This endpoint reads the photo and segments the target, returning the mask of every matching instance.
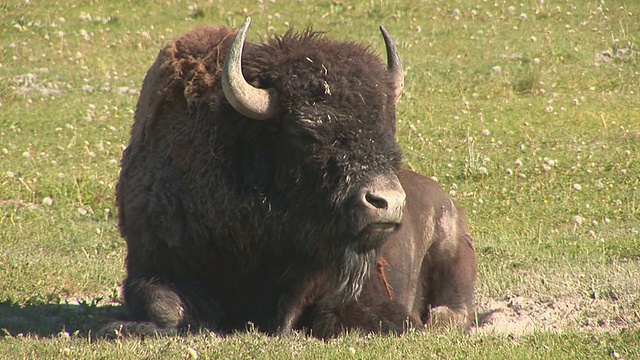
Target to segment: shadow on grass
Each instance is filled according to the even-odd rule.
[[[502,311],[499,309],[491,309],[480,312],[476,312],[476,317],[472,322],[472,326],[480,327],[486,324],[490,319],[492,315]]]
[[[0,338],[20,336],[34,336],[40,338],[52,338],[69,335],[82,338],[91,338],[96,335],[96,330],[113,320],[126,320],[126,313],[123,305],[100,305],[85,303],[24,305],[13,303],[9,301],[0,302]],[[488,322],[493,314],[501,311],[499,308],[476,313],[476,317],[472,323],[472,327],[480,328]]]
[[[486,309],[483,311],[479,311],[475,313],[475,317],[471,323],[471,328],[481,329],[486,325],[491,323],[492,316],[497,313],[502,312],[502,309]]]
[[[66,336],[65,332],[71,336],[89,338],[95,330],[108,321],[114,319],[123,319],[125,315],[124,307],[120,305],[100,305],[84,303],[74,304],[46,304],[26,305],[16,304],[9,301],[0,302],[0,338],[24,335],[45,338],[51,338],[61,336]]]

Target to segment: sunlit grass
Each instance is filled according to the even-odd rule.
[[[6,333],[0,344],[2,357],[155,358],[216,357],[306,358],[337,357],[535,358],[638,357],[639,321],[637,284],[640,255],[640,148],[640,58],[638,47],[640,5],[627,1],[384,2],[380,1],[345,2],[282,1],[190,2],[172,0],[167,2],[81,1],[11,1],[0,4],[0,257],[0,328]],[[491,301],[515,302],[521,298],[546,307],[570,302],[579,307],[559,334],[543,331],[517,337],[499,334],[412,334],[401,339],[353,335],[327,343],[302,337],[268,338],[256,333],[223,338],[207,335],[174,338],[88,343],[89,329],[103,317],[120,310],[102,305],[119,304],[118,286],[124,277],[125,244],[118,236],[114,195],[121,152],[126,145],[142,78],[166,41],[201,24],[237,26],[250,14],[254,20],[249,38],[253,42],[293,27],[299,29],[312,25],[335,39],[363,42],[382,55],[384,48],[377,26],[383,24],[398,43],[406,72],[405,93],[398,110],[398,140],[403,148],[405,166],[432,177],[466,210],[480,263],[478,301],[481,308]]]

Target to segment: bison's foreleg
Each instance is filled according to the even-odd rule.
[[[278,304],[277,325],[276,332],[281,335],[289,335],[296,325],[296,323],[308,305],[310,295],[313,290],[311,285],[307,284],[313,284],[312,280],[311,281],[303,282],[303,284],[299,290],[281,297]]]
[[[427,305],[424,312],[427,326],[432,327],[443,327],[467,329],[470,325],[474,312],[473,298],[476,275],[476,258],[472,238],[463,227],[452,234],[439,243],[434,245],[427,256],[427,272],[425,278],[425,282]]]
[[[313,335],[322,338],[336,337],[346,331],[353,330],[363,331],[367,333],[388,334],[399,334],[411,329],[421,329],[423,326],[419,319],[412,317],[403,306],[395,301],[382,298],[365,298],[342,305],[331,302],[320,302],[317,306],[311,329]]]
[[[343,303],[340,298],[328,296],[320,300],[315,306],[315,313],[311,329],[314,335],[322,338],[335,337],[348,330],[361,330],[367,333],[393,334],[399,334],[411,329],[422,329],[423,325],[420,319],[410,314],[406,307],[395,299],[393,291],[385,273],[384,266],[388,264],[384,258],[378,258],[376,267],[371,272],[358,299]]]

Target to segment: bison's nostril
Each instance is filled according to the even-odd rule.
[[[364,225],[381,224],[399,224],[402,220],[402,216],[405,203],[406,195],[398,179],[394,174],[389,175],[381,175],[373,179],[368,185],[360,188],[354,199],[355,203],[354,210],[361,215],[361,220],[367,224]]]
[[[365,200],[374,207],[378,209],[387,210],[388,208],[388,202],[384,198],[370,192],[367,192],[365,196]]]

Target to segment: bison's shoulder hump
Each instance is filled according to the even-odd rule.
[[[224,60],[224,56],[227,52],[235,33],[224,27],[202,26],[170,41],[160,53],[156,62],[149,71],[146,77],[156,77],[163,82],[165,88],[178,88],[183,91],[188,100],[193,100],[202,96],[217,85]],[[156,89],[160,90],[170,90],[168,89]]]
[[[136,108],[135,121],[132,131],[132,144],[147,137],[150,128],[155,124],[164,126],[166,122],[173,122],[186,118],[181,114],[186,114],[188,103],[204,101],[214,106],[217,102],[217,92],[211,90],[216,88],[220,80],[220,73],[226,53],[235,33],[223,27],[202,26],[170,41],[160,52],[154,63],[149,69],[144,80]],[[157,133],[154,138],[158,137]]]
[[[201,26],[182,35],[176,38],[165,47],[165,52],[175,58],[182,58],[191,57],[199,59],[206,58],[215,53],[219,52],[220,45],[229,37],[233,37],[235,33],[224,27]]]

